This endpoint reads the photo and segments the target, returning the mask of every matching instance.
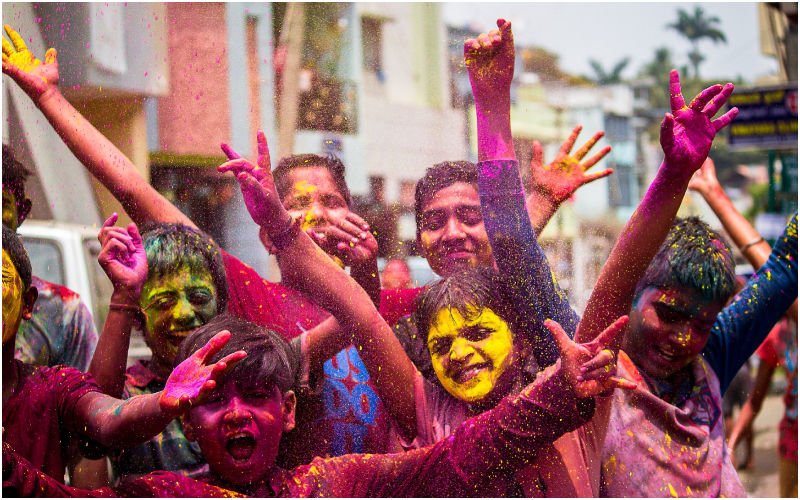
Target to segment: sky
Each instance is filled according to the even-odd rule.
[[[669,47],[677,65],[689,64],[687,55],[691,48],[690,42],[676,31],[665,26],[678,20],[677,9],[682,8],[693,15],[695,6],[702,6],[707,16],[717,16],[721,22],[715,26],[726,35],[727,43],[714,43],[707,39],[700,42],[700,52],[707,57],[700,67],[700,76],[705,79],[741,77],[752,84],[757,77],[778,72],[777,60],[760,53],[757,7],[755,3],[565,3],[488,3],[446,3],[441,6],[445,22],[457,26],[468,26],[481,31],[496,28],[496,17],[504,17],[512,21],[516,45],[521,46],[533,45],[542,47],[558,55],[561,68],[569,73],[593,76],[588,59],[598,60],[607,71],[625,57],[631,57],[630,62],[621,75],[625,78],[633,78],[644,65],[652,59],[656,49],[661,46]]]

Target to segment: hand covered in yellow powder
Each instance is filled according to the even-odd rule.
[[[5,30],[12,43],[10,43],[3,37],[2,42],[2,65],[3,73],[7,74],[36,102],[44,97],[49,93],[57,90],[59,78],[56,48],[51,48],[46,51],[44,64],[39,60],[28,50],[24,41],[20,35],[8,25],[4,25]]]

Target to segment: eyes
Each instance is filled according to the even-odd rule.
[[[458,337],[462,338],[470,342],[481,342],[492,336],[495,330],[479,325],[473,325],[462,328],[459,332]],[[447,337],[440,337],[433,339],[429,342],[429,349],[431,353],[440,356],[444,356],[450,351],[452,344],[456,337],[449,336]]]
[[[475,226],[483,222],[481,211],[479,206],[459,206],[451,213],[444,210],[432,210],[424,213],[421,222],[421,231],[436,231],[444,228],[450,218],[454,216],[460,223],[470,227]]]
[[[293,210],[297,211],[306,210],[310,208],[314,202],[313,198],[308,194],[299,194],[301,195],[291,196],[287,199],[286,210]],[[342,196],[334,193],[323,193],[319,195],[319,202],[324,208],[332,209],[347,208],[346,202]]]
[[[676,323],[687,319],[687,315],[684,313],[671,307],[659,302],[657,302],[652,305],[658,316],[660,321],[668,323]]]
[[[174,292],[166,292],[157,296],[145,309],[152,309],[164,312],[169,311],[177,305],[179,298],[179,293]],[[210,290],[202,288],[188,290],[186,295],[188,302],[195,307],[202,308],[212,301],[214,297]]]

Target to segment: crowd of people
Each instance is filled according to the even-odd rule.
[[[74,293],[33,276],[28,255],[15,232],[32,208],[25,194],[26,168],[3,146],[3,494],[21,496],[338,496],[555,496],[559,497],[746,496],[726,440],[721,398],[734,377],[784,315],[797,324],[797,215],[771,249],[732,205],[720,187],[708,155],[716,134],[736,117],[736,107],[714,119],[733,91],[733,84],[713,85],[686,103],[677,71],[670,72],[670,111],[663,119],[659,138],[665,156],[650,187],[616,241],[581,317],[574,311],[551,271],[536,237],[561,204],[581,186],[613,172],[589,172],[612,148],[590,155],[603,132],[573,151],[582,128],[576,126],[552,162],[545,164],[541,144],[534,143],[530,187],[523,186],[510,128],[510,89],[515,59],[511,22],[500,19],[495,30],[465,42],[464,55],[477,113],[478,162],[444,161],[429,168],[415,188],[417,239],[423,256],[440,279],[422,288],[408,288],[408,269],[396,263],[386,272],[395,288],[380,288],[376,241],[364,219],[353,213],[342,162],[333,156],[291,155],[272,165],[266,136],[258,132],[256,161],[243,158],[223,142],[228,161],[217,168],[222,175],[234,174],[259,234],[243,235],[277,257],[282,282],[273,284],[220,247],[142,177],[132,163],[59,93],[57,53],[51,48],[41,63],[10,26],[3,42],[3,72],[25,91],[85,168],[118,199],[134,223],[121,228],[114,213],[101,227],[99,263],[114,285],[108,314],[98,337],[86,308]],[[755,270],[737,294],[732,251],[723,237],[698,218],[674,218],[688,188],[700,191]],[[782,481],[797,492],[796,325],[764,359],[776,366],[775,350],[795,345],[781,457],[794,462],[794,471],[781,467]],[[130,339],[142,332],[153,356],[126,368]],[[744,420],[730,438],[738,441]]]

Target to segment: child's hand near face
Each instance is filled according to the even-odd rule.
[[[238,351],[211,365],[206,364],[207,360],[219,351],[230,339],[230,332],[223,330],[210,339],[207,344],[177,366],[171,373],[159,398],[159,404],[164,412],[179,416],[193,406],[201,403],[214,389],[218,380],[239,361],[246,356],[246,351]]]
[[[661,125],[660,140],[665,156],[665,165],[682,173],[690,173],[700,168],[707,157],[716,133],[729,124],[738,113],[738,108],[733,108],[716,120],[711,120],[717,112],[725,103],[734,89],[733,84],[711,86],[700,93],[687,106],[681,93],[680,80],[677,70],[671,70],[670,75],[670,94],[671,114],[666,115]]]
[[[618,388],[625,389],[634,389],[636,384],[628,380],[616,376],[616,356],[606,347],[627,325],[628,317],[624,315],[607,328],[593,341],[583,344],[576,343],[569,338],[559,324],[551,320],[545,321],[545,326],[550,330],[558,345],[561,356],[561,372],[573,387],[577,395],[581,397],[597,396],[607,391]]]
[[[3,73],[8,74],[35,102],[50,92],[57,89],[59,78],[56,48],[51,48],[46,51],[44,64],[33,55],[27,48],[21,36],[13,29],[9,25],[5,25],[5,30],[12,43],[8,43],[4,37],[2,41],[2,65]]]
[[[118,218],[115,212],[104,222],[98,237],[102,247],[98,257],[98,262],[111,281],[114,287],[115,302],[120,303],[120,299],[129,304],[138,305],[143,284],[146,280],[148,273],[147,259],[142,240],[137,227],[133,222],[125,229],[114,226]]]

